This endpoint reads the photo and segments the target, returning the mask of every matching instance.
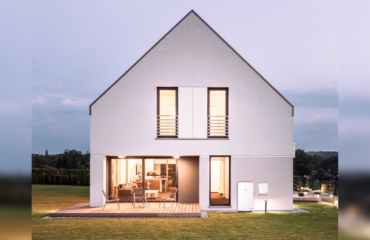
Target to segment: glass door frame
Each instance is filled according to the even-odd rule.
[[[111,182],[112,175],[111,162],[112,159],[128,160],[129,159],[141,159],[142,161],[142,168],[143,170],[141,174],[142,174],[142,184],[144,192],[146,195],[145,190],[145,160],[148,159],[172,159],[176,160],[176,187],[178,190],[178,159],[174,158],[171,156],[152,156],[154,157],[148,156],[127,156],[124,158],[120,158],[117,156],[107,156],[106,175],[106,188],[108,195],[112,195]],[[178,195],[179,189],[176,194],[176,202],[178,202]],[[154,202],[156,201],[151,201]]]
[[[211,95],[210,92],[213,91],[225,91],[225,117],[226,115],[225,121],[226,119],[225,128],[225,133],[228,133],[224,135],[211,136],[207,136],[207,138],[229,138],[229,88],[227,87],[209,87],[207,90],[207,120],[208,122],[208,116],[211,116],[210,99]],[[207,122],[207,129],[209,127],[209,123]]]
[[[226,206],[231,206],[231,155],[210,155],[209,160],[209,206],[221,206],[219,207]],[[212,204],[211,201],[211,162],[213,157],[227,157],[229,162],[229,197],[229,204]]]
[[[178,87],[157,87],[157,116],[156,118],[157,120],[159,115],[160,117],[160,91],[163,90],[174,90],[176,93],[176,98],[175,96],[176,104],[176,122],[177,122],[179,114],[178,107]],[[158,132],[158,128],[157,130],[157,138],[178,138],[178,134],[172,135],[159,135]],[[175,133],[179,132],[178,131],[175,128]],[[178,127],[176,123],[175,126],[176,128]],[[157,121],[157,127],[159,126]]]

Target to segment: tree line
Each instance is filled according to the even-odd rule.
[[[60,169],[85,169],[85,163],[89,162],[90,160],[90,153],[87,151],[86,153],[82,153],[82,151],[79,151],[75,149],[65,149],[63,153],[53,155],[33,154],[32,155],[32,167],[34,167],[38,165],[46,165],[54,167]]]

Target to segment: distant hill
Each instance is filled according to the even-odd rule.
[[[336,151],[307,151],[309,152],[305,152],[309,155],[318,155],[324,157],[325,159],[333,156],[338,156],[338,152]]]

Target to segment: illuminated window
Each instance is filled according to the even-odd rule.
[[[223,138],[228,137],[229,124],[228,111],[228,89],[222,88],[209,88],[208,91],[208,137],[211,138],[215,137],[219,137]]]
[[[157,137],[177,137],[178,133],[178,128],[177,93],[177,88],[158,88],[157,91],[158,96],[157,123]]]

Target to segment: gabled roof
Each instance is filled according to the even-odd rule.
[[[211,29],[211,31],[215,33],[228,47],[246,63],[254,72],[258,75],[277,93],[291,106],[292,106],[292,116],[294,116],[294,105],[287,100],[284,96],[265,79],[258,71],[254,68],[233,48],[206,22],[193,10],[192,10],[184,17],[170,30],[156,43],[137,61],[122,75],[107,89],[92,103],[90,104],[89,109],[89,113],[91,116],[91,109],[92,105],[96,102],[107,92],[123,77],[138,63],[154,48],[174,29],[185,19],[192,13],[196,15],[205,25]]]

